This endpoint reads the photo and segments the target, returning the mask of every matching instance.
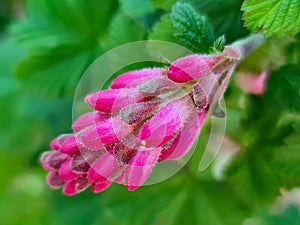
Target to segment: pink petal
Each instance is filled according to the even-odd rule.
[[[78,132],[87,127],[93,125],[109,118],[109,115],[97,112],[90,112],[83,115],[76,119],[77,120],[73,123],[72,128],[74,132]]]
[[[132,130],[132,129],[133,128],[121,120],[120,116],[116,116],[116,117],[111,118],[108,120],[103,121],[99,123],[94,126],[92,126],[87,129],[83,130],[79,133],[78,132],[77,139],[78,139],[80,144],[85,148],[92,150],[98,150],[103,149],[103,146],[106,146],[111,144],[126,137]]]
[[[102,182],[97,182],[92,185],[92,192],[97,193],[103,192],[105,190],[113,183],[107,180]]]
[[[173,81],[181,83],[199,79],[200,78],[212,71],[213,67],[225,57],[221,55],[219,56],[214,56],[204,55],[194,54],[179,59],[172,63],[170,67],[169,66],[168,77]]]
[[[173,135],[175,135],[183,126],[188,117],[193,109],[193,105],[192,101],[188,98],[183,98],[185,99],[176,100],[170,103],[163,107],[147,122],[144,125],[140,132],[139,136],[140,140],[144,141],[144,146],[150,147],[154,147],[161,146],[165,144],[172,139]]]
[[[71,136],[68,138],[61,144],[60,151],[61,152],[65,154],[72,155],[77,154],[79,151],[79,147],[76,139],[75,136]]]
[[[87,102],[90,106],[92,108],[99,111],[109,113],[114,112],[118,112],[123,108],[131,104],[144,101],[145,97],[141,91],[137,89],[113,89],[109,90],[105,90],[97,92],[95,92],[89,95],[85,98],[85,102]]]
[[[59,150],[60,146],[59,147],[57,138],[55,139],[53,139],[50,144],[51,149],[55,150]]]
[[[63,189],[63,193],[66,195],[73,195],[78,193],[86,189],[90,184],[87,179],[86,177],[79,177],[75,180],[73,180],[65,184],[64,188]]]
[[[63,134],[59,136],[50,143],[50,147],[55,150],[60,150],[62,143],[67,139],[73,135],[71,134]]]
[[[55,189],[57,189],[61,187],[65,184],[65,181],[59,176],[57,172],[53,172],[49,174],[48,175],[46,179],[47,184],[52,188]]]
[[[87,177],[90,182],[103,182],[107,180],[106,178],[102,176],[97,172],[96,171],[95,169],[91,168],[90,168],[87,174]]]
[[[80,146],[80,150],[82,151],[86,151],[83,149],[87,149],[93,151],[99,151],[102,149],[104,149],[104,145],[99,136],[96,126],[91,126],[93,127],[88,127],[88,128],[81,131],[76,135],[76,138],[78,139]]]
[[[54,169],[48,165],[48,161],[50,157],[53,153],[53,151],[46,151],[48,152],[44,152],[40,158],[40,162],[41,162],[44,169],[48,171],[53,171]]]
[[[120,169],[120,170],[117,177],[113,179],[113,182],[119,184],[124,184],[125,174],[124,175],[125,168],[124,168]]]
[[[134,157],[133,157],[125,171],[125,184],[127,189],[131,191],[135,190],[143,184],[148,178],[151,173],[154,166],[156,164],[160,154],[161,149],[139,149]]]
[[[163,76],[164,71],[160,68],[150,68],[146,69],[145,69],[133,71],[126,73],[118,77],[112,82],[111,87],[112,89],[127,88],[137,87],[138,85],[142,84],[148,80],[154,77],[158,77]]]
[[[68,160],[62,164],[58,172],[60,177],[65,181],[70,181],[74,179],[75,179],[81,175],[76,173],[72,170],[71,163],[71,159],[70,159]]]
[[[122,164],[121,166],[115,156],[111,153],[109,152],[105,152],[105,153],[91,165],[91,167],[96,173],[102,177],[106,178],[108,180],[113,181],[118,178],[121,174],[119,174],[122,169]]]
[[[52,154],[48,156],[47,161],[48,166],[54,170],[58,170],[60,167],[69,157],[68,155],[58,152],[52,152]]]
[[[207,116],[207,112],[202,112],[201,115],[194,114],[190,117],[185,125],[182,129],[181,131],[171,144],[171,145],[164,149],[163,149],[159,158],[160,161],[169,160],[174,160],[183,157],[190,149],[193,145],[199,134],[201,128]]]

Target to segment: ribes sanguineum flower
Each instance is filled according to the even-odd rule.
[[[191,148],[199,134],[200,130],[210,111],[213,107],[217,106],[225,91],[232,73],[243,54],[238,47],[225,47],[224,52],[207,55],[193,54],[176,60],[167,68],[148,68],[126,73],[113,80],[109,89],[97,91],[86,96],[85,101],[94,111],[84,114],[72,124],[73,134],[64,134],[55,139],[51,143],[52,150],[44,153],[41,158],[42,166],[49,172],[47,182],[51,188],[63,188],[64,194],[71,195],[81,192],[90,186],[94,193],[103,191],[113,183],[123,183],[128,190],[134,190],[142,185],[147,179],[151,173],[153,168],[157,163],[169,160],[175,160],[184,156]]]

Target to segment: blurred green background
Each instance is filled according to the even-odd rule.
[[[185,39],[185,34],[175,35],[177,27],[172,25],[169,15],[175,0],[48,0],[0,0],[0,178],[0,225],[112,225],[116,224],[145,225],[172,224],[229,225],[242,224],[251,225],[260,224],[293,225],[300,224],[299,208],[289,202],[285,208],[280,202],[271,208],[279,194],[279,189],[264,161],[269,158],[254,158],[252,153],[242,155],[238,158],[242,162],[250,157],[253,166],[245,169],[247,163],[235,163],[230,167],[227,178],[218,180],[213,176],[212,169],[199,174],[197,167],[209,133],[209,123],[205,126],[192,159],[186,167],[175,176],[159,184],[143,187],[134,192],[129,192],[121,185],[114,185],[103,193],[95,195],[88,190],[76,196],[66,197],[58,190],[51,190],[45,183],[46,172],[39,165],[39,157],[42,152],[49,149],[49,142],[59,134],[71,132],[73,95],[79,79],[87,68],[96,58],[110,49],[125,43],[138,40],[153,39],[172,41],[199,52],[209,52],[209,47],[202,45],[201,31],[195,31],[199,38],[193,39],[198,45],[188,45],[190,39]],[[257,133],[262,132],[264,126],[273,123],[264,117],[251,126],[248,133],[240,131],[256,120],[256,114],[269,115],[262,106],[265,98],[248,95],[239,90],[233,82],[226,94],[226,101],[228,105],[228,136],[239,143],[257,138]],[[225,34],[228,43],[250,34],[243,26],[240,8],[242,1],[238,0],[214,1],[201,1],[192,0],[188,1],[194,8],[194,12],[207,16],[215,39],[207,41],[209,46],[217,37]],[[274,142],[273,138],[280,140],[294,132],[287,143],[293,143],[293,149],[300,147],[298,139],[299,123],[293,127],[288,127],[283,131],[268,139],[264,146],[261,139],[256,145],[268,150],[273,147],[277,149],[282,143]],[[292,74],[299,73],[299,41],[289,41],[280,41],[279,50],[289,42],[290,61],[298,64],[291,69],[286,69]],[[290,180],[294,181],[290,188],[297,186],[299,170]],[[298,153],[293,153],[294,165],[300,162]],[[300,121],[299,116],[293,114],[291,120]],[[256,67],[246,62],[243,67]],[[246,109],[240,106],[241,102],[250,108]],[[253,109],[259,107],[258,112]]]

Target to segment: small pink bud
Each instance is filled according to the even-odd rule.
[[[110,90],[104,90],[99,92],[95,92],[89,95],[85,98],[85,100],[90,106],[92,108],[101,112],[111,113],[112,112],[118,112],[123,108],[128,105],[144,101],[145,97],[141,91],[137,89],[112,89]]]
[[[137,87],[139,85],[144,83],[150,79],[156,77],[158,77],[163,76],[164,72],[161,68],[149,68],[147,69],[138,70],[134,71],[131,71],[122,75],[118,77],[112,82],[111,87],[112,89],[127,88]]]
[[[192,101],[188,98],[183,98],[185,99],[176,100],[170,103],[163,107],[147,122],[144,125],[140,132],[139,137],[140,140],[145,142],[144,145],[148,147],[156,147],[161,146],[165,144],[170,141],[174,134],[180,130],[189,116],[192,109]]]
[[[81,176],[80,177],[65,184],[64,188],[63,189],[63,193],[66,195],[73,195],[78,193],[86,189],[90,184],[88,181],[89,180],[85,177]]]
[[[71,165],[71,159],[70,159],[66,161],[61,165],[61,166],[58,172],[60,177],[65,181],[70,181],[75,179],[79,177],[81,175],[76,173],[72,170]]]
[[[45,162],[49,168],[52,168],[52,170],[58,170],[62,164],[63,163],[66,161],[69,156],[65,154],[63,154],[59,152],[52,152],[52,154],[47,157],[47,162]]]
[[[50,143],[50,147],[55,150],[60,150],[61,146],[64,141],[72,136],[72,134],[63,134],[59,136]]]
[[[88,149],[93,150],[98,150],[103,149],[104,146],[107,146],[122,139],[131,133],[132,129],[133,128],[121,120],[120,116],[117,116],[101,122],[95,125],[83,130],[77,134],[77,138],[81,146]]]
[[[103,182],[107,180],[106,178],[102,176],[92,168],[90,168],[87,174],[88,180],[91,182],[95,182],[95,181],[99,182]]]
[[[111,182],[107,180],[102,182],[97,182],[93,183],[92,188],[92,192],[94,193],[98,193],[102,192],[108,188],[112,183],[113,182]]]
[[[118,161],[115,156],[111,153],[107,151],[97,159],[91,166],[92,169],[99,175],[111,181],[112,181],[118,177],[118,173],[120,169],[120,165]]]
[[[59,146],[57,138],[55,139],[53,139],[50,144],[51,149],[58,150],[60,149],[60,146]]]
[[[60,148],[60,152],[65,153],[63,154],[73,155],[79,152],[79,147],[76,139],[75,136],[71,136],[65,140],[62,144]]]
[[[204,76],[211,72],[214,66],[224,58],[225,57],[221,55],[217,56],[194,54],[179,59],[172,63],[169,69],[168,73],[168,77],[172,80],[179,83],[182,83],[190,81],[199,79]]]
[[[41,162],[44,169],[48,171],[53,171],[54,169],[48,165],[48,161],[51,156],[53,153],[53,151],[46,151],[48,152],[44,152],[42,155],[40,159],[40,163]]]
[[[172,143],[166,145],[168,147],[163,149],[159,158],[160,161],[169,160],[174,160],[183,157],[190,149],[195,142],[195,141],[199,134],[201,128],[207,116],[207,112],[202,112],[199,116],[195,113],[191,116],[190,116],[185,125],[181,131],[177,136]]]
[[[125,172],[125,184],[127,189],[131,191],[135,190],[143,184],[148,178],[151,173],[153,168],[157,162],[159,157],[160,153],[161,150],[157,148],[152,148],[154,149],[138,149],[137,153],[136,154],[131,160]]]
[[[73,123],[72,128],[74,132],[78,132],[85,128],[89,126],[94,125],[100,122],[109,118],[110,116],[107,114],[102,113],[98,112],[90,112],[83,115],[76,119],[77,120]]]
[[[46,181],[49,186],[54,189],[57,189],[61,187],[65,184],[65,182],[58,174],[58,172],[52,172],[47,176]]]

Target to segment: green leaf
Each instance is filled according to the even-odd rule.
[[[295,64],[296,64],[300,65],[300,35],[296,35],[298,36],[290,44],[287,49],[288,54],[286,55],[287,59],[286,59],[288,63]]]
[[[171,11],[171,7],[178,1],[176,0],[151,0],[152,5],[158,8],[163,9],[169,11]]]
[[[300,157],[300,133],[294,133],[284,139],[284,144],[280,147],[275,150],[274,151],[271,160],[274,170],[278,173],[282,183],[284,187],[290,189],[296,187],[300,185],[300,163],[299,165]]]
[[[186,225],[192,224],[199,225],[203,224],[212,225],[239,225],[251,213],[248,208],[241,204],[237,201],[228,187],[224,183],[220,183],[213,181],[198,181],[187,174],[176,175],[169,180],[159,184],[143,187],[132,193],[128,192],[124,187],[114,186],[102,194],[103,205],[110,209],[100,216],[99,221],[105,224],[117,225],[126,225],[155,224],[177,225],[181,224]]]
[[[215,0],[212,5],[212,0],[200,0],[202,1],[194,0],[184,0],[184,2],[187,2],[194,6],[195,9],[201,14],[207,16],[208,20],[212,27],[216,38],[217,37],[224,35],[228,43],[232,42],[239,38],[246,36],[248,32],[243,26],[243,21],[241,20],[242,14],[240,10],[243,0]]]
[[[245,21],[245,24],[252,32],[261,31],[267,36],[282,37],[288,35],[293,35],[297,34],[300,30],[300,1],[296,0],[245,0],[241,9],[245,12],[243,17]]]
[[[155,10],[150,1],[151,0],[120,0],[120,3],[122,11],[127,15],[133,18],[138,18],[146,15],[155,11]]]
[[[48,142],[51,136],[58,135],[59,133],[69,131],[71,123],[71,117],[72,99],[48,100],[50,99],[28,97],[19,88],[14,72],[17,62],[24,59],[24,51],[10,39],[5,39],[0,45],[0,65],[1,69],[0,80],[0,107],[2,111],[0,118],[0,150],[7,152],[18,152],[19,155],[23,155],[29,158],[29,155],[45,147],[48,147]],[[55,89],[57,86],[53,85]]]
[[[112,18],[107,35],[106,36],[102,41],[102,45],[104,49],[110,49],[119,46],[119,45],[135,41],[142,40],[144,35],[144,29],[133,20],[123,13],[119,12]]]
[[[162,16],[160,21],[155,24],[151,32],[148,37],[149,40],[162,40],[172,42],[177,42],[177,39],[173,36],[174,30],[174,28],[171,20],[169,14],[165,14],[167,15]]]
[[[172,42],[179,44],[191,50],[191,51],[200,53],[209,52],[210,48],[213,44],[214,39],[212,31],[209,24],[204,16],[200,16],[191,5],[184,3],[177,3],[173,8],[171,14],[167,14],[161,17],[161,21],[157,23],[153,28],[152,32],[147,39],[162,40]]]
[[[204,16],[199,15],[195,9],[191,5],[184,3],[177,3],[172,10],[171,17],[175,30],[174,36],[176,37],[181,44],[186,45],[190,49],[195,52],[208,52],[209,48],[213,45],[214,38],[212,30],[207,20]]]
[[[14,72],[14,69],[16,65],[16,62],[23,59],[24,57],[24,52],[17,46],[15,42],[14,42],[10,39],[4,39],[0,44],[0,66],[1,70],[0,77],[1,80],[0,85],[0,97],[16,92],[18,89],[18,87]]]
[[[267,106],[275,110],[279,110],[295,112],[300,112],[300,93],[299,89],[300,83],[300,65],[295,65],[289,64],[291,65],[286,65],[275,71],[271,74],[267,84],[266,101]]]
[[[176,4],[176,2],[187,3],[193,6],[196,11],[201,15],[205,15],[207,18],[211,26],[216,37],[224,35],[228,42],[232,42],[238,38],[242,37],[248,34],[247,30],[243,27],[243,23],[241,19],[242,13],[240,10],[243,0],[215,0],[213,4],[212,4],[211,0],[178,0],[180,1],[172,0],[151,0],[152,4],[156,7],[163,9],[167,11],[171,11],[172,6]]]
[[[99,46],[99,42],[104,36],[108,28],[109,21],[113,15],[117,5],[116,0],[105,0],[100,2],[96,0],[83,1],[77,0],[73,1],[63,0],[59,2],[52,0],[39,1],[37,0],[29,0],[27,3],[27,20],[16,23],[12,27],[13,37],[17,40],[19,44],[27,50],[28,57],[18,65],[17,73],[20,77],[21,85],[26,92],[42,94],[50,97],[67,96],[72,96],[76,87],[77,83],[85,70],[94,59],[99,54],[103,51]]]
[[[242,14],[240,10],[243,0],[214,0],[213,5],[211,0],[181,0],[177,2],[188,3],[193,6],[196,11],[201,15],[206,16],[211,26],[216,37],[224,35],[229,44],[230,43],[241,37],[245,36],[249,33],[243,26],[243,21],[241,20]],[[167,11],[171,11],[172,6],[175,5],[176,1],[172,0],[152,0],[152,4]]]
[[[16,62],[24,58],[24,52],[10,39],[5,39],[0,45],[0,66],[1,70],[0,79],[0,107],[2,110],[0,118],[0,151],[11,152],[19,150],[18,154],[24,156],[40,147],[45,140],[45,134],[46,132],[41,122],[27,115],[25,115],[23,107],[25,102],[24,93],[20,93],[14,72],[14,67],[16,66]],[[37,136],[35,143],[28,137],[32,137],[34,140]]]
[[[100,195],[96,195],[88,191],[72,197],[64,196],[61,192],[56,190],[57,191],[52,191],[51,195],[48,195],[47,202],[52,202],[53,205],[54,215],[49,219],[51,223],[50,224],[76,225],[80,225],[84,224],[86,225],[99,224],[106,224],[101,221],[101,223],[95,223],[96,220],[102,212],[107,206],[103,206],[99,200],[101,197]],[[47,190],[48,192],[51,190]],[[110,210],[109,208],[106,210]]]
[[[279,182],[275,173],[273,172],[269,162],[269,158],[267,154],[262,153],[264,147],[263,146],[253,149],[249,149],[245,150],[238,155],[231,163],[227,169],[226,174],[227,178],[226,179],[231,185],[234,190],[235,190],[235,194],[239,196],[241,200],[250,205],[252,205],[256,208],[260,207],[269,206],[275,199],[279,194]]]
[[[267,86],[267,90],[264,96],[248,96],[244,101],[245,112],[241,121],[237,121],[242,125],[240,129],[230,133],[242,148],[240,153],[234,158],[227,169],[226,175],[226,179],[245,203],[252,204],[258,209],[271,206],[270,205],[279,195],[280,188],[291,188],[299,186],[300,176],[299,161],[300,137],[296,132],[298,131],[300,118],[298,109],[299,105],[299,89],[300,81],[298,65],[285,65],[270,75]]]
[[[225,46],[226,40],[224,35],[223,35],[219,37],[214,41],[213,50],[215,50],[221,52],[223,51]]]
[[[19,76],[19,80],[23,91],[30,94],[36,95],[40,94],[47,97],[72,96],[80,78],[84,72],[91,62],[91,60],[93,57],[93,52],[89,51],[84,52],[76,53],[67,57],[61,57],[50,54],[44,57],[32,57],[21,62],[18,66],[16,71]]]

